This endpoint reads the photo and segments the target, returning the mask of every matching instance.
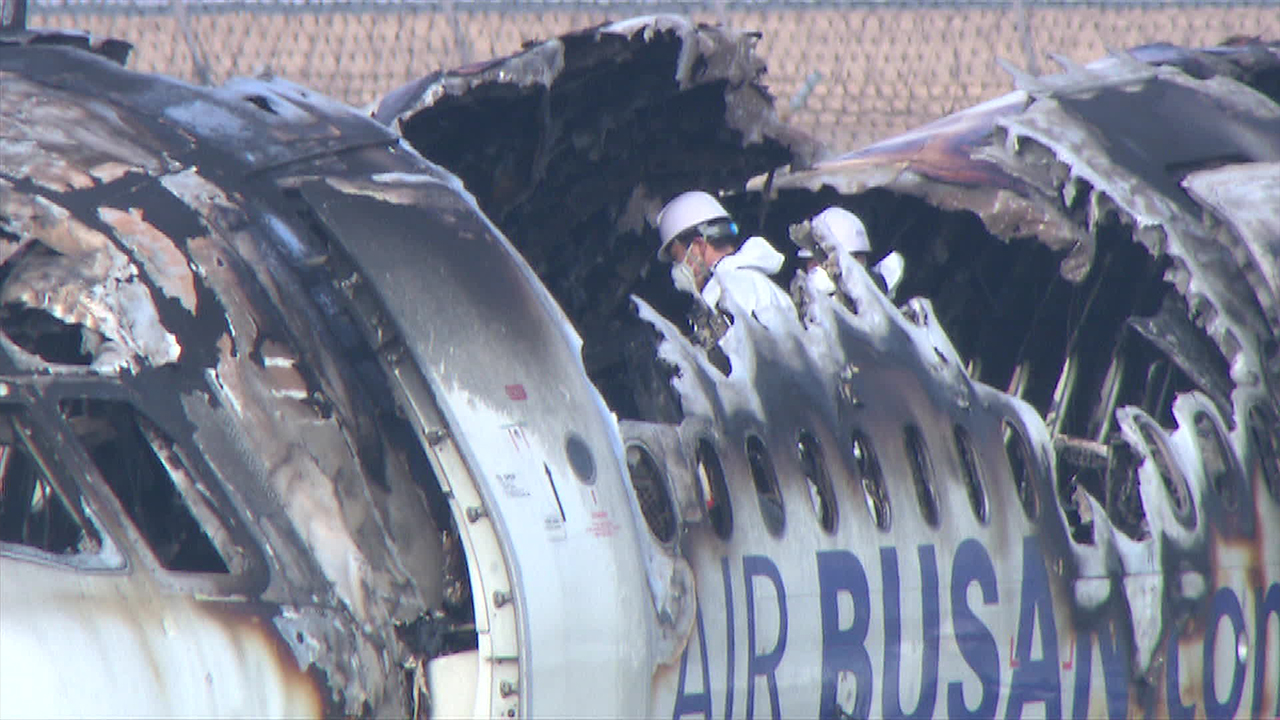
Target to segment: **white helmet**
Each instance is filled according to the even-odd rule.
[[[858,253],[869,253],[871,248],[865,227],[857,216],[841,207],[831,206],[814,217],[811,222],[812,232],[821,246],[833,248],[839,252]]]
[[[669,263],[672,259],[668,251],[671,241],[685,231],[707,221],[719,219],[729,219],[730,215],[714,197],[704,191],[688,191],[677,196],[668,202],[659,213],[657,219],[661,243],[657,256],[660,261]]]

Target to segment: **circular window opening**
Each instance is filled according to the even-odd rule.
[[[569,435],[566,442],[566,452],[571,468],[579,480],[584,484],[591,485],[595,484],[595,465],[593,455],[588,445],[582,437],[575,433]]]
[[[1234,510],[1239,509],[1243,484],[1235,457],[1218,423],[1206,412],[1202,410],[1194,414],[1193,419],[1204,473],[1216,495],[1227,509]]]
[[[1029,444],[1020,428],[1009,420],[1002,420],[1002,433],[1005,450],[1015,488],[1026,515],[1030,519],[1035,519],[1038,514],[1038,501],[1034,486],[1032,463]]]
[[[733,527],[733,512],[723,470],[717,453],[710,441],[701,438],[698,442],[695,457],[695,469],[709,519],[716,535],[722,539],[727,539],[731,536]]]
[[[1280,428],[1274,414],[1261,405],[1256,405],[1249,410],[1248,423],[1249,435],[1254,451],[1250,474],[1256,477],[1260,474],[1273,499],[1280,503]]]
[[[785,528],[785,512],[774,469],[768,452],[762,440],[756,436],[749,436],[746,441],[745,448],[750,471],[757,494],[762,518],[766,528],[771,535],[780,536]]]
[[[939,523],[939,515],[937,502],[932,485],[932,473],[924,438],[918,427],[912,425],[905,428],[905,447],[912,474],[913,482],[923,519],[930,527],[937,527]]]
[[[891,505],[879,463],[867,437],[855,430],[851,438],[851,450],[869,512],[877,527],[882,530],[887,530],[891,523]]]
[[[1154,462],[1172,506],[1176,520],[1185,527],[1194,528],[1196,521],[1190,488],[1185,478],[1170,456],[1162,433],[1152,420],[1139,416],[1136,420],[1142,438]]]
[[[957,449],[961,462],[965,485],[972,510],[977,520],[985,525],[989,520],[987,500],[984,487],[981,480],[975,452],[968,431],[962,426],[957,424],[954,428],[954,436]]]
[[[802,431],[797,440],[797,454],[805,475],[813,509],[820,526],[827,533],[834,533],[837,525],[837,506],[829,478],[822,460],[821,448],[815,437],[807,431]]]
[[[626,458],[630,478],[643,516],[650,530],[660,543],[670,543],[676,537],[677,525],[676,518],[667,484],[658,464],[649,452],[642,446],[633,444],[627,447]]]

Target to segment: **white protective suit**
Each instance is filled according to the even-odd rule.
[[[768,328],[779,330],[786,321],[796,322],[796,307],[787,293],[769,278],[783,267],[785,258],[762,237],[752,236],[734,253],[724,257],[713,266],[711,276],[700,293],[707,306],[733,315],[736,323],[742,321],[741,314],[746,313]]]

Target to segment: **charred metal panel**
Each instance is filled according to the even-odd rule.
[[[999,385],[1016,386],[1010,367],[982,349],[996,345],[1030,356],[1030,343],[1042,337],[1056,347],[1039,358],[1031,357],[1029,398],[1062,429],[1096,436],[1107,422],[1080,417],[1081,402],[1072,402],[1072,384],[1096,387],[1126,371],[1114,363],[1111,370],[1080,353],[1091,335],[1109,346],[1155,348],[1156,357],[1182,369],[1183,381],[1225,403],[1241,385],[1274,397],[1276,305],[1271,271],[1276,259],[1266,227],[1275,220],[1274,203],[1247,201],[1266,192],[1275,173],[1272,159],[1280,150],[1280,107],[1264,91],[1279,64],[1274,46],[1256,44],[1198,54],[1166,46],[1140,49],[1056,76],[1018,77],[1023,89],[980,110],[965,111],[910,134],[774,180],[782,199],[827,188],[869,209],[874,235],[905,252],[916,283],[908,290],[928,293],[942,309],[944,324],[965,356],[978,356],[979,377]],[[1017,295],[993,284],[1001,278],[984,267],[987,256],[1023,275],[1056,260],[1062,280],[1041,275],[1044,293],[1021,302],[1037,312],[1007,325],[1025,339],[1006,346],[962,305],[975,294],[999,316]],[[961,226],[963,218],[942,214],[907,235],[885,221],[914,203],[903,196],[917,196],[937,209],[969,211],[981,218],[987,231],[1008,242],[1007,250],[982,244],[983,231]],[[1047,321],[1072,324],[1065,338],[1049,339],[1036,326]],[[1122,275],[1137,279],[1134,293],[1117,294],[1110,290]],[[1149,409],[1168,422],[1168,396]],[[1025,246],[1028,236],[1049,249],[1050,254]],[[1246,403],[1235,398],[1233,416]],[[1139,256],[1124,248],[1132,241]],[[938,239],[914,237],[923,231]]]
[[[1280,196],[1280,162],[1247,163],[1191,172],[1182,181],[1182,185],[1195,200],[1209,210],[1226,231],[1217,231],[1220,241],[1232,249],[1272,325],[1280,324],[1280,214],[1270,211],[1274,199]]]
[[[1254,407],[1272,407],[1278,396],[1274,228],[1280,208],[1264,196],[1275,181],[1274,157],[1280,152],[1280,112],[1271,78],[1280,66],[1276,45],[1253,44],[1198,53],[1164,46],[1120,54],[1082,69],[1065,63],[1066,74],[1035,78],[1015,72],[1020,92],[805,170],[753,181],[755,189],[769,190],[769,212],[799,219],[826,203],[845,204],[865,218],[878,255],[894,248],[906,256],[906,292],[928,295],[962,361],[981,380],[1030,401],[1037,412],[1026,414],[1037,446],[1050,453],[1051,487],[1042,489],[1041,512],[1057,518],[1036,528],[1043,541],[1061,553],[1077,633],[1124,615],[1136,684],[1129,697],[1131,712],[1177,713],[1176,698],[1223,692],[1163,672],[1172,657],[1196,645],[1213,587],[1267,585],[1276,578],[1275,529],[1280,510],[1266,480],[1267,433],[1247,430]],[[1252,685],[1253,710],[1274,706],[1275,693],[1266,684]],[[1242,581],[1243,567],[1264,580]],[[1237,468],[1257,467],[1252,479]]]
[[[395,629],[427,615],[450,627],[467,627],[472,610],[452,517],[419,438],[401,416],[377,356],[350,316],[335,277],[314,258],[329,237],[291,187],[277,181],[278,167],[323,174],[423,172],[428,166],[385,129],[352,110],[283,82],[240,81],[212,91],[135,73],[81,50],[42,44],[27,37],[0,45],[0,242],[0,323],[6,395],[29,398],[37,442],[58,449],[58,482],[66,497],[125,557],[127,571],[57,590],[53,576],[26,584],[27,592],[66,592],[58,625],[96,632],[74,619],[105,595],[154,597],[125,627],[146,641],[118,664],[95,660],[101,683],[130,682],[121,674],[154,663],[156,692],[173,690],[172,704],[150,690],[114,707],[123,714],[408,713],[413,701],[404,669],[420,649],[401,641]],[[226,569],[193,560],[173,561],[149,539],[167,540],[161,515],[109,480],[125,452],[150,459],[150,477],[171,477],[198,528],[217,548]],[[176,649],[162,640],[174,625],[202,629],[191,640],[204,649],[249,632],[270,648],[260,661],[244,657],[211,675],[240,705],[221,704],[216,695],[177,693],[196,668],[164,659]],[[138,414],[143,440],[101,442],[80,408],[128,407]],[[6,642],[53,662],[58,646],[6,625]],[[282,705],[267,695],[235,695],[236,689],[263,679],[272,692],[303,688],[307,704]],[[21,708],[37,687],[5,684],[5,710]],[[4,546],[5,577],[15,562],[31,562],[31,551]],[[5,595],[5,617],[28,616],[27,601]],[[223,613],[217,602],[243,603],[248,612]],[[260,662],[260,677],[245,671]]]
[[[388,94],[379,104],[374,117],[395,127],[421,154],[459,174],[486,214],[505,232],[583,333],[607,332],[636,284],[643,282],[652,255],[646,222],[669,196],[693,186],[734,187],[753,175],[784,164],[808,162],[818,150],[814,142],[779,122],[762,81],[763,61],[754,53],[755,35],[725,28],[699,26],[682,17],[659,15],[606,24],[546,41],[518,54],[428,76]],[[587,348],[604,358],[588,357],[588,366],[616,361],[620,349]]]
[[[572,682],[552,659],[567,646],[588,650],[625,627],[643,628],[655,611],[638,551],[638,519],[630,510],[620,446],[612,420],[582,369],[577,334],[518,255],[475,207],[455,180],[436,172],[413,176],[375,176],[371,182],[331,176],[322,181],[302,181],[301,191],[381,299],[398,337],[388,340],[388,351],[408,353],[422,370],[453,439],[475,472],[477,488],[511,563],[514,587],[504,589],[520,618],[521,712],[550,715],[644,705],[644,687],[629,682],[662,661],[640,633],[633,654],[599,657],[594,666],[603,687],[591,697],[574,697]],[[560,621],[561,608],[575,604],[574,623]]]

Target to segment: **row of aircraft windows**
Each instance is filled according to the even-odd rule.
[[[1229,442],[1210,415],[1202,411],[1194,415],[1195,430],[1202,449],[1202,465],[1211,488],[1228,511],[1238,509],[1246,480],[1236,465]],[[630,445],[627,451],[628,464],[644,516],[658,541],[669,544],[676,536],[677,522],[665,481],[657,463],[642,446]],[[712,528],[721,539],[729,539],[733,530],[733,512],[723,469],[713,443],[704,438],[698,441],[695,453],[696,476]],[[1192,529],[1196,523],[1190,487],[1173,460],[1155,421],[1139,416],[1137,426],[1169,498],[1176,520]],[[836,532],[839,509],[818,441],[809,431],[800,431],[796,443],[796,453],[806,481],[817,522],[826,533]],[[880,530],[888,530],[892,522],[892,507],[881,467],[868,436],[857,430],[851,432],[849,450],[869,515]],[[1253,406],[1248,415],[1249,442],[1254,449],[1251,467],[1275,500],[1280,503],[1280,424],[1264,406]],[[763,440],[754,435],[747,438],[744,448],[765,527],[774,537],[783,534],[786,517],[776,475]],[[1042,509],[1035,488],[1035,467],[1029,441],[1017,424],[1007,419],[1001,423],[1004,448],[1013,487],[1027,518],[1035,521]],[[923,433],[914,424],[904,428],[904,446],[921,517],[933,528],[940,524],[940,513],[933,482],[934,472]],[[952,433],[971,510],[983,525],[989,520],[989,507],[977,456],[969,432],[957,423]]]
[[[229,573],[226,557],[188,507],[201,495],[173,440],[126,401],[78,398],[61,401],[59,408],[105,482],[164,568],[175,571]],[[58,554],[93,552],[101,543],[91,525],[65,501],[43,457],[31,442],[29,426],[16,406],[0,407],[0,542],[22,544]],[[626,457],[642,513],[655,537],[664,544],[673,541],[679,528],[669,490],[657,461],[640,445],[630,445]],[[1235,462],[1230,445],[1213,419],[1201,411],[1194,419],[1209,485],[1228,510],[1238,508],[1247,482]],[[828,534],[837,531],[839,508],[819,443],[810,432],[801,431],[794,447],[805,477],[817,522]],[[698,441],[695,453],[697,477],[712,527],[722,539],[731,537],[734,519],[725,475],[714,445],[705,438]],[[1280,426],[1269,409],[1255,405],[1248,414],[1248,438],[1254,450],[1248,474],[1259,476],[1274,499],[1280,503]],[[879,461],[868,437],[856,430],[850,434],[849,449],[868,511],[877,528],[888,530],[892,523],[892,508]],[[764,525],[775,536],[784,533],[786,517],[777,478],[767,449],[760,437],[750,436],[744,446]],[[1188,484],[1174,463],[1155,423],[1142,417],[1137,424],[1180,522],[1192,528],[1196,521]],[[1034,520],[1040,512],[1030,447],[1024,434],[1012,421],[1002,423],[1005,452],[1015,490],[1027,517]],[[941,519],[933,485],[934,472],[923,433],[913,425],[904,429],[904,444],[919,509],[925,522],[936,527]],[[976,453],[966,428],[956,424],[952,434],[972,511],[981,523],[988,522],[989,508]],[[220,526],[214,535],[226,536]]]
[[[655,538],[667,544],[675,538],[678,525],[667,488],[658,464],[644,447],[634,444],[626,449],[629,469],[641,510]],[[838,526],[839,508],[818,440],[808,431],[799,432],[794,449],[803,472],[816,520],[825,533],[834,534]],[[723,468],[710,440],[700,439],[695,450],[696,477],[712,528],[721,539],[729,539],[733,530],[733,514]],[[880,530],[888,530],[892,522],[892,506],[880,463],[867,434],[857,430],[851,433],[849,446],[858,484],[873,522]],[[764,525],[771,534],[778,537],[785,531],[786,515],[778,480],[767,449],[759,436],[751,435],[745,441],[744,450]],[[940,523],[940,511],[934,488],[934,470],[924,435],[916,425],[908,425],[904,430],[904,446],[919,509],[926,524],[936,528]],[[1035,490],[1030,447],[1024,433],[1010,420],[1003,423],[1005,450],[1017,494],[1028,518],[1035,519],[1039,511]],[[989,518],[989,507],[977,457],[968,431],[961,425],[954,426],[953,437],[970,506],[976,518],[985,525]]]

